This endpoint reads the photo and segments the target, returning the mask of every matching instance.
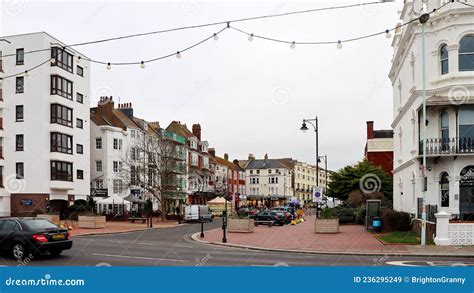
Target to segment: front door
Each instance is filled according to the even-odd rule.
[[[474,166],[467,166],[461,171],[460,178],[460,201],[459,208],[460,216],[461,220],[474,220]]]

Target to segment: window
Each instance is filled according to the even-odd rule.
[[[59,104],[51,104],[51,123],[55,123],[70,127],[72,127],[73,112],[70,108],[63,106]]]
[[[441,146],[443,151],[449,150],[449,116],[447,111],[445,110],[444,110],[441,115]]]
[[[22,48],[20,48],[16,50],[16,65],[23,65],[24,63],[24,49]]]
[[[114,179],[113,182],[113,193],[121,193],[123,189],[123,187],[122,180],[118,179]]]
[[[100,160],[96,161],[96,172],[102,172],[102,162],[103,161]]]
[[[96,182],[96,188],[101,189],[103,188],[103,181],[102,179],[98,179]]]
[[[24,77],[22,76],[17,76],[16,79],[16,91],[14,92],[19,93],[24,93]]]
[[[73,146],[72,140],[72,136],[67,135],[62,133],[52,132],[51,135],[51,152],[57,152],[69,154],[72,154],[72,144]]]
[[[209,158],[207,157],[203,157],[203,167],[208,168],[209,166]]]
[[[193,153],[191,155],[191,164],[195,166],[199,165],[198,164],[198,155]]]
[[[23,134],[19,134],[17,135],[16,136],[16,151],[23,151],[24,149],[24,136]]]
[[[17,162],[16,165],[16,179],[24,179],[24,163],[22,162]]]
[[[449,62],[448,57],[449,53],[448,52],[447,46],[446,44],[442,44],[440,48],[440,56],[441,74],[443,75],[448,73],[449,71]]]
[[[459,71],[474,71],[474,35],[467,35],[462,38],[460,42],[459,53]]]
[[[459,137],[460,135],[458,147],[461,152],[471,152],[473,147],[472,144],[474,140],[474,105],[462,105],[459,111]]]
[[[443,173],[441,176],[440,182],[441,198],[441,207],[449,207],[449,184],[448,173],[444,172]]]
[[[79,154],[83,154],[83,145],[81,144],[77,144],[76,147],[76,153]]]
[[[24,118],[24,106],[22,105],[17,105],[16,108],[16,112],[15,116],[16,118],[16,122],[22,122]]]
[[[51,66],[57,66],[67,71],[72,73],[73,71],[73,55],[69,53],[63,49],[58,47],[52,47],[51,50],[51,58],[54,59],[54,62],[51,62]]]
[[[1,221],[0,224],[0,231],[4,232],[21,231],[21,228],[17,221],[11,220],[7,220],[5,221]]]
[[[73,164],[68,162],[58,161],[51,161],[51,180],[66,181],[73,181]]]
[[[102,149],[102,139],[100,138],[96,138],[95,142],[96,148],[97,149]]]
[[[59,95],[71,100],[73,99],[73,83],[70,81],[60,76],[56,75],[52,75],[51,78],[51,95]]]
[[[134,166],[131,166],[130,171],[130,184],[133,185],[138,185],[138,167]]]
[[[113,141],[113,149],[117,150],[121,150],[122,148],[122,139],[118,139],[114,138]]]
[[[79,170],[79,168],[76,172],[76,178],[79,179],[84,179],[84,172],[83,170]]]
[[[76,102],[83,103],[83,95],[79,93],[76,93]]]
[[[191,140],[190,143],[190,148],[195,149],[197,148],[197,145],[195,141],[193,140]]]
[[[78,118],[76,118],[76,127],[82,129],[83,127],[83,120]]]
[[[81,66],[77,66],[76,71],[77,75],[84,77],[82,76],[84,76],[84,72],[82,67]]]
[[[113,161],[113,172],[117,173],[121,172],[122,166],[122,162],[117,161]]]

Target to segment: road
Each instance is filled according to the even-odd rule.
[[[200,224],[186,224],[182,226],[118,234],[73,237],[74,245],[72,249],[64,252],[60,257],[34,257],[21,263],[4,255],[0,260],[0,265],[9,266],[22,265],[45,266],[371,266],[412,264],[419,265],[474,265],[474,259],[410,257],[382,256],[330,255],[322,255],[251,250],[203,244],[192,241],[190,235],[200,230]],[[220,227],[220,220],[205,224],[206,230]]]

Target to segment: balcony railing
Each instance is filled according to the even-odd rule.
[[[426,140],[426,155],[434,155],[465,154],[474,153],[474,138],[464,137],[458,137],[454,138],[431,138]],[[420,141],[419,150],[419,154],[422,155],[423,153],[423,143],[424,142]]]

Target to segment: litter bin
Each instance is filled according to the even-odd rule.
[[[372,220],[372,230],[376,232],[380,232],[382,229],[382,221],[380,217],[373,217]]]

